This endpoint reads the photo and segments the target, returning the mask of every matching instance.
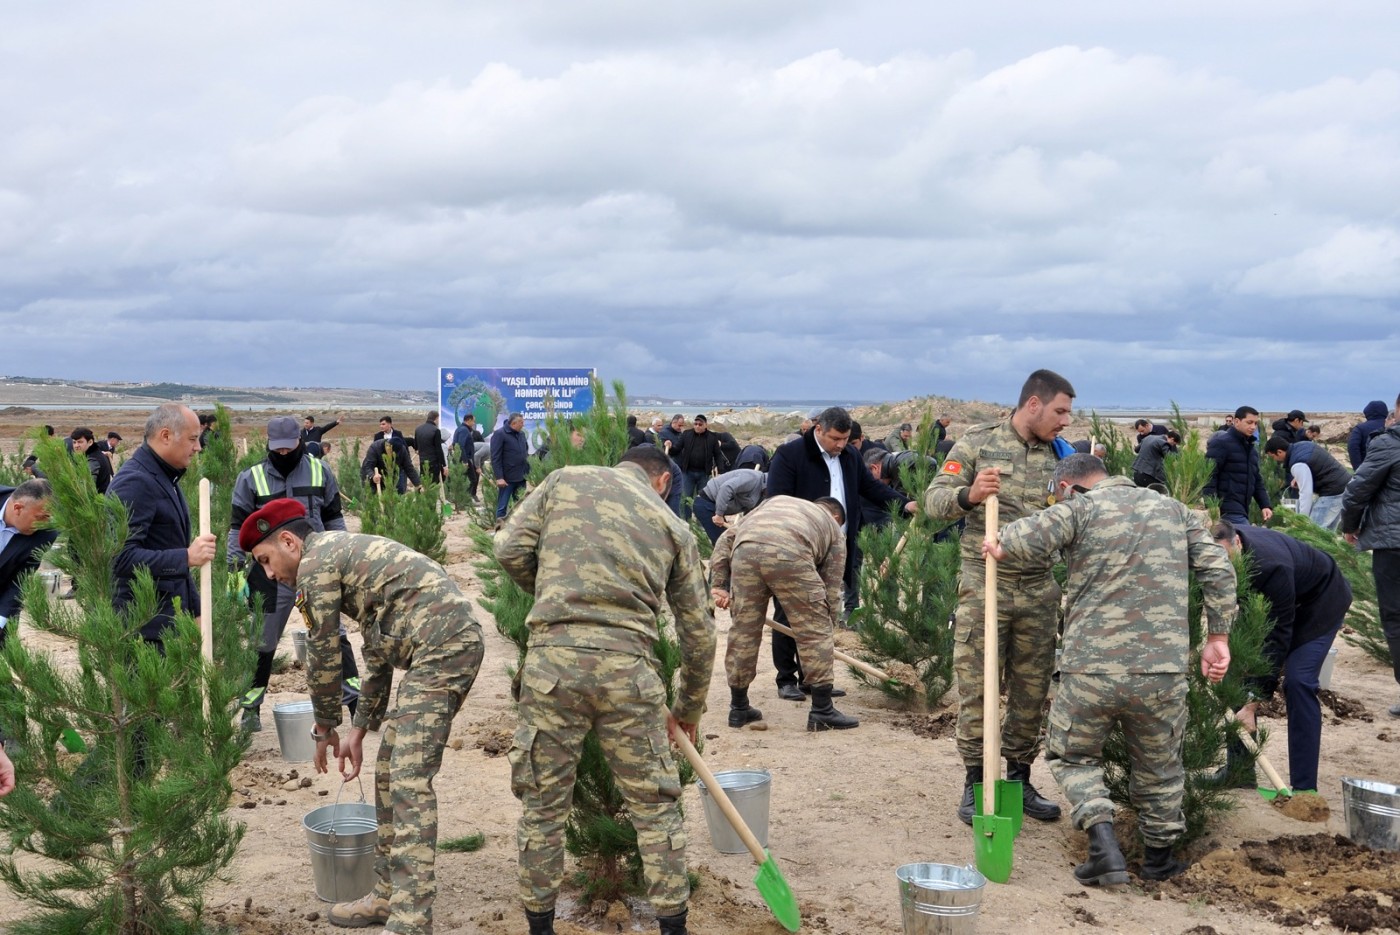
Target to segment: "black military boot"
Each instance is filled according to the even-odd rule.
[[[741,728],[750,723],[762,720],[762,712],[758,709],[751,706],[749,702],[747,688],[739,688],[731,687],[731,705],[728,717],[728,726],[732,728]]]
[[[555,916],[555,910],[551,909],[543,912],[537,912],[526,910],[526,915],[529,928],[529,935],[555,935],[553,924]]]
[[[684,909],[677,914],[669,916],[658,916],[657,920],[661,935],[688,935],[687,922],[688,909]]]
[[[855,728],[859,723],[857,719],[844,715],[834,707],[831,700],[832,686],[828,683],[823,685],[812,685],[811,704],[807,726],[807,731],[836,730]]]
[[[1059,805],[1042,796],[1031,783],[1030,778],[1031,764],[1007,760],[1007,780],[1022,782],[1023,813],[1037,820],[1046,822],[1058,820],[1061,816],[1061,809]]]
[[[1189,863],[1178,860],[1174,857],[1170,846],[1160,847],[1147,846],[1140,875],[1143,880],[1161,881],[1169,879],[1182,873],[1189,867]]]
[[[1232,735],[1227,742],[1227,754],[1226,765],[1201,778],[1202,785],[1216,788],[1239,789],[1251,789],[1257,787],[1257,778],[1254,766],[1250,760],[1248,751],[1236,735]]]
[[[1088,827],[1088,859],[1075,868],[1074,876],[1081,884],[1105,886],[1128,884],[1127,863],[1115,837],[1113,824],[1110,820],[1097,823]]]
[[[975,798],[974,785],[982,780],[982,765],[966,766],[966,773],[965,786],[962,799],[957,810],[957,816],[959,820],[968,825],[972,825],[975,809]]]

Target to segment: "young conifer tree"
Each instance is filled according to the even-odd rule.
[[[429,484],[423,491],[408,490],[401,495],[397,491],[398,468],[394,458],[386,455],[382,491],[376,496],[368,486],[359,506],[362,533],[386,537],[412,548],[439,563],[446,562],[445,534],[443,528],[444,516],[437,496],[438,486]]]
[[[155,585],[146,571],[137,576],[134,601],[119,614],[113,607],[113,563],[127,536],[125,507],[113,497],[97,495],[88,470],[54,439],[41,439],[38,450],[55,491],[50,510],[62,537],[53,561],[75,580],[76,607],[51,601],[38,580],[30,580],[25,593],[26,616],[32,626],[75,642],[78,667],[63,667],[48,653],[32,650],[19,632],[13,632],[0,659],[0,679],[13,689],[0,697],[0,715],[16,744],[17,787],[0,808],[0,823],[14,849],[0,858],[0,877],[18,899],[35,906],[34,914],[8,927],[16,935],[108,932],[126,935],[201,932],[202,891],[232,860],[244,829],[225,816],[232,788],[227,778],[247,747],[247,736],[235,729],[231,713],[252,669],[246,614],[226,591],[222,560],[215,561],[214,665],[203,664],[199,623],[182,612],[158,649],[132,636],[156,609]],[[57,753],[54,740],[74,729],[90,749],[86,759]]]
[[[642,892],[641,861],[634,829],[626,812],[625,804],[596,736],[591,731],[585,738],[579,764],[571,813],[565,828],[565,849],[580,862],[576,881],[587,899],[613,899]],[[627,448],[625,389],[620,381],[613,384],[615,398],[609,406],[602,383],[594,380],[592,408],[568,419],[549,414],[543,432],[546,454],[531,466],[530,482],[536,485],[553,471],[569,465],[615,465]],[[515,584],[495,560],[490,532],[473,526],[473,541],[482,557],[477,566],[483,583],[483,606],[494,615],[498,631],[517,645],[516,672],[523,662],[530,637],[526,621],[534,599]],[[674,701],[674,676],[680,664],[680,651],[670,629],[669,618],[664,615],[657,620],[657,671],[666,687],[668,704]],[[688,762],[678,764],[682,784],[694,781]],[[575,430],[582,434],[582,445],[576,445]]]

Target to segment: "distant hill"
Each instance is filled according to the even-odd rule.
[[[236,406],[289,406],[295,408],[327,409],[384,406],[428,406],[434,402],[431,391],[317,387],[223,387],[164,382],[144,383],[73,381],[44,377],[0,376],[0,406],[141,407],[169,402],[183,402],[195,407],[210,406],[215,402]]]

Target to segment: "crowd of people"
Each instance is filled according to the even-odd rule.
[[[1182,440],[1178,431],[1140,419],[1131,477],[1111,476],[1100,458],[1065,441],[1076,391],[1063,375],[1039,369],[1025,381],[1011,415],[950,437],[947,415],[919,434],[905,422],[877,443],[840,406],[814,410],[773,453],[712,428],[706,416],[627,424],[631,446],[615,467],[563,467],[529,490],[530,448],[521,413],[509,413],[486,438],[469,417],[446,441],[431,411],[409,443],[385,415],[361,467],[364,480],[381,484],[393,459],[401,485],[445,480],[449,455],[468,466],[474,496],[488,457],[497,492],[495,554],[507,574],[533,596],[530,646],[516,680],[520,717],[510,756],[513,792],[521,800],[519,887],[531,935],[550,935],[563,870],[563,837],[584,734],[597,732],[635,825],[647,890],[664,935],[684,935],[688,895],[677,775],[667,736],[696,736],[716,650],[715,606],[731,614],[724,663],[731,729],[763,720],[749,696],[771,601],[774,621],[792,631],[770,635],[778,700],[809,704],[808,730],[851,730],[859,721],[835,708],[834,633],[859,601],[860,528],[920,512],[941,524],[964,526],[953,661],[957,704],[956,748],[967,772],[956,818],[970,825],[986,759],[1004,761],[1007,780],[1021,782],[1024,813],[1043,822],[1060,820],[1062,807],[1032,784],[1032,766],[1042,753],[1089,851],[1073,875],[1083,884],[1116,885],[1129,879],[1103,774],[1103,741],[1115,724],[1132,736],[1133,799],[1146,852],[1139,876],[1166,880],[1186,867],[1172,848],[1184,830],[1181,743],[1190,652],[1186,607],[1189,573],[1203,587],[1208,635],[1199,650],[1202,675],[1217,682],[1228,672],[1236,587],[1229,551],[1247,552],[1252,583],[1271,600],[1268,668],[1238,717],[1252,730],[1257,704],[1283,683],[1289,709],[1289,762],[1294,790],[1315,789],[1321,742],[1318,673],[1351,602],[1351,591],[1329,555],[1251,521],[1251,505],[1268,521],[1276,495],[1372,554],[1382,623],[1400,679],[1400,425],[1383,403],[1369,402],[1348,443],[1350,472],[1311,434],[1302,411],[1289,412],[1261,444],[1258,410],[1242,405],[1205,444],[1221,520],[1212,528],[1162,489]],[[257,731],[275,650],[294,606],[308,621],[308,684],[315,710],[316,768],[325,772],[333,755],[346,779],[359,775],[366,732],[382,730],[375,780],[380,832],[375,888],[360,900],[333,905],[329,921],[345,927],[386,924],[395,932],[431,931],[437,803],[432,786],[453,721],[481,666],[485,647],[470,605],[440,565],[390,540],[349,533],[325,435],[341,422],[279,416],[267,423],[264,459],[237,476],[226,553],[264,600],[256,667],[241,703],[244,729]],[[136,636],[159,649],[178,609],[200,612],[193,572],[215,558],[216,536],[195,534],[179,483],[212,427],[184,405],[168,404],[149,415],[140,445],[116,466],[117,433],[104,444],[85,426],[70,432],[72,456],[86,461],[95,491],[116,497],[126,507],[130,531],[115,564],[117,609],[131,602],[137,573],[156,578],[158,605]],[[0,491],[0,642],[20,605],[19,584],[60,532],[46,527],[51,489],[34,463],[32,480]],[[982,746],[987,558],[996,561],[997,627],[1005,704],[1000,750]],[[669,606],[681,652],[679,686],[671,706],[653,662],[657,616]],[[714,549],[707,574],[687,522],[692,512]],[[362,680],[341,617],[360,623],[365,674]],[[1252,784],[1234,748],[1216,781]],[[1286,489],[1267,490],[1260,456],[1284,466]],[[935,473],[925,489],[904,489],[918,458]],[[0,796],[16,782],[0,737]],[[1063,592],[1051,569],[1061,555],[1069,571]],[[1061,679],[1046,721],[1042,715],[1054,671]],[[987,525],[990,498],[997,498],[1000,526]]]

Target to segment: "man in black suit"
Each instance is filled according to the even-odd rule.
[[[446,481],[446,467],[444,451],[444,442],[438,425],[439,415],[438,410],[432,410],[427,413],[424,423],[415,429],[414,438],[414,445],[418,453],[421,473],[424,480],[440,483]]]
[[[46,480],[36,478],[25,482],[14,488],[0,486],[0,647],[3,647],[8,631],[8,619],[17,616],[21,609],[21,584],[24,576],[38,567],[42,553],[58,537],[55,530],[37,528],[49,518],[48,503],[53,491]]]
[[[906,498],[873,477],[854,448],[847,444],[853,425],[849,413],[841,407],[830,407],[819,413],[811,426],[797,438],[780,446],[775,453],[770,464],[766,496],[788,495],[811,501],[828,496],[836,498],[846,509],[847,520],[843,529],[846,537],[847,555],[844,581],[846,610],[855,606],[858,562],[857,537],[862,523],[861,497],[883,506]],[[806,698],[800,687],[801,669],[795,640],[775,631],[770,636],[780,698],[801,701]],[[913,500],[904,505],[905,513],[913,514],[918,507]],[[786,619],[779,607],[776,617]],[[832,695],[845,694],[836,688]]]
[[[387,437],[403,439],[403,435],[401,431],[393,427],[392,415],[382,415],[379,421],[380,431],[376,432],[372,440],[376,441]]]
[[[86,459],[89,472],[93,478],[96,489],[99,494],[107,493],[113,474],[110,460],[106,453],[101,450],[93,432],[90,428],[80,427],[74,429],[70,435],[69,442],[74,453],[82,455]]]
[[[112,479],[108,492],[123,502],[128,510],[128,536],[114,563],[115,583],[114,603],[119,612],[133,600],[133,587],[138,570],[146,568],[154,580],[158,602],[156,614],[141,626],[140,635],[147,642],[159,644],[173,623],[176,599],[185,612],[198,617],[201,601],[191,570],[209,563],[214,558],[216,539],[213,533],[195,537],[192,533],[189,509],[178,482],[199,449],[200,428],[197,415],[187,407],[175,403],[160,406],[146,421],[143,442]]]

